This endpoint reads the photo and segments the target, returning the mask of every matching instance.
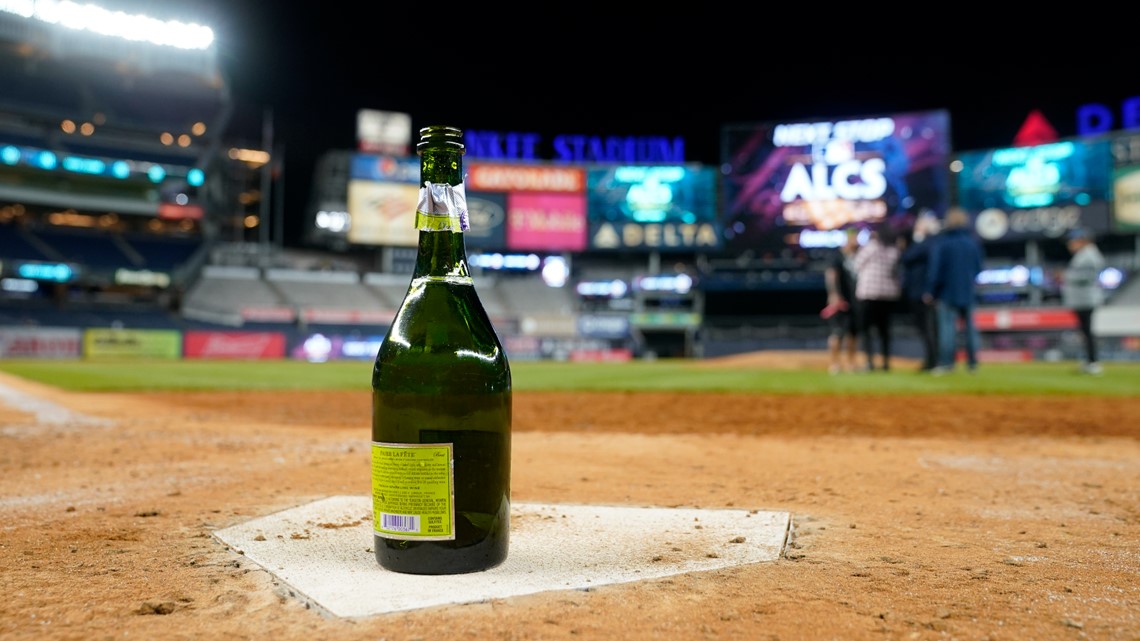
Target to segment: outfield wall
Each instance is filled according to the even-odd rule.
[[[290,359],[317,362],[332,360],[373,360],[388,326],[362,325],[316,330],[284,325],[281,329],[159,329],[99,327],[0,327],[0,359]],[[1007,318],[981,320],[982,362],[1052,361],[1075,360],[1083,356],[1083,347],[1076,329],[1063,316],[1043,315],[1037,324],[1017,315]],[[509,334],[503,337],[503,346],[511,360],[624,361],[647,355],[635,353],[629,342],[601,337]],[[826,327],[816,331],[804,330],[801,334],[776,336],[707,337],[700,340],[697,356],[706,358],[766,350],[820,351],[826,349]],[[1098,341],[1102,361],[1140,362],[1140,307],[1097,317]],[[893,356],[919,358],[921,348],[905,318],[897,317]]]

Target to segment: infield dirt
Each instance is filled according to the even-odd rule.
[[[730,507],[790,511],[794,525],[789,547],[779,561],[578,591],[558,592],[355,619],[326,618],[289,596],[272,576],[211,536],[214,530],[333,495],[369,493],[369,396],[364,392],[74,394],[2,375],[21,403],[0,403],[0,638],[7,640],[198,639],[352,640],[537,639],[820,639],[1131,640],[1140,636],[1140,398],[951,396],[922,397],[635,393],[515,393],[512,492],[515,501],[650,506]],[[918,376],[903,368],[889,376]]]

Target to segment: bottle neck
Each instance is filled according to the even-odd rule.
[[[425,229],[422,225],[419,232],[417,257],[413,277],[448,278],[470,278],[462,230],[458,226],[448,229]],[[462,152],[451,148],[432,148],[420,150],[420,162],[421,188],[427,183],[456,187],[463,184]]]
[[[463,233],[455,231],[427,231],[419,230],[418,249],[413,278],[470,278],[470,273],[467,262]]]

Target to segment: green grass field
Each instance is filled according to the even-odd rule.
[[[1140,394],[1140,363],[1106,363],[1104,376],[1092,377],[1078,374],[1075,363],[1005,363],[983,364],[975,375],[959,372],[937,378],[908,369],[867,374],[831,376],[820,370],[765,369],[745,366],[712,368],[698,361],[662,360],[614,363],[522,362],[511,363],[514,391],[714,391],[756,393],[823,394],[900,394],[955,393],[1006,395],[1077,394],[1131,396]],[[188,390],[369,390],[372,362],[344,361],[313,363],[298,361],[121,360],[9,360],[0,362],[0,371],[63,389],[94,392]]]

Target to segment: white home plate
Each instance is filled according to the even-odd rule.
[[[510,549],[506,562],[490,570],[468,574],[433,576],[401,574],[381,568],[374,559],[370,496],[335,496],[214,532],[215,537],[285,582],[297,597],[335,617],[359,617],[442,605],[467,603],[554,590],[569,590],[777,560],[783,551],[790,525],[790,513],[732,509],[658,508],[549,504],[513,504]]]

